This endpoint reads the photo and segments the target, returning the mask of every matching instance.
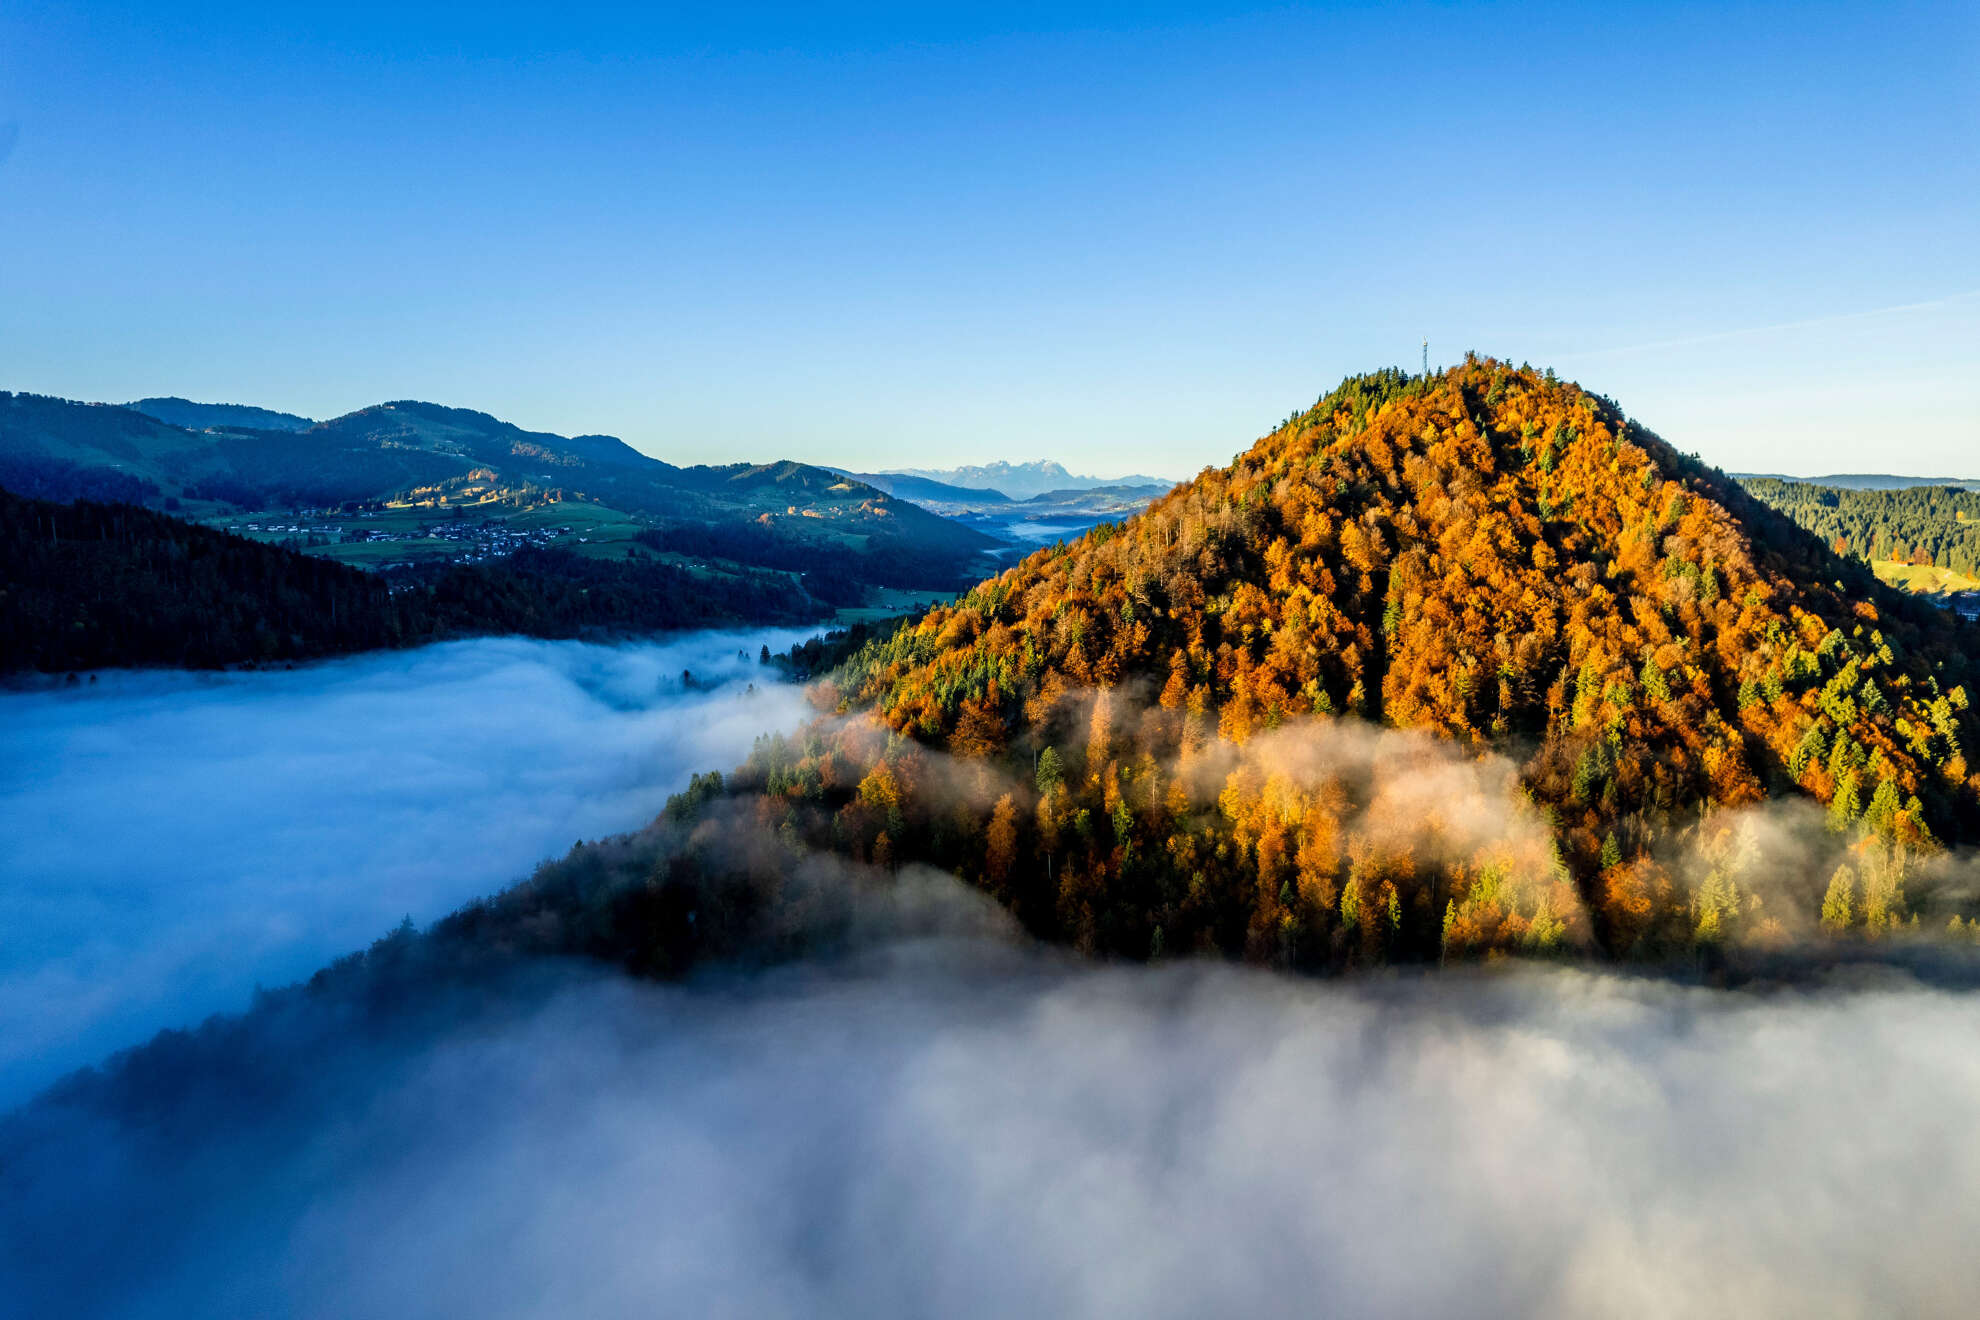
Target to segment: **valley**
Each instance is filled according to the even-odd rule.
[[[23,589],[0,595],[0,631],[22,638],[0,655],[0,669],[170,662],[174,654],[223,665],[339,653],[353,646],[513,631],[549,636],[621,633],[811,618],[856,625],[952,596],[995,559],[1001,540],[825,470],[789,462],[678,469],[609,438],[528,433],[481,413],[402,401],[323,422],[249,407],[151,399],[129,408],[0,393],[0,487],[29,500],[0,507],[49,531],[65,521],[96,548],[24,527],[6,529]],[[388,582],[392,603],[356,580],[336,588],[372,617],[357,632],[299,614],[286,625],[242,619],[214,637],[202,628],[165,647],[172,596],[198,575],[203,593],[232,591],[251,562],[219,540],[200,541],[162,519],[376,575]],[[54,510],[74,500],[112,502],[103,518],[58,515]],[[315,579],[264,554],[259,578]],[[196,545],[214,552],[196,565],[176,548]],[[115,502],[142,507],[143,516],[117,516]],[[160,574],[180,581],[161,593]]]
[[[0,1005],[0,1320],[1281,1320],[1852,1320],[1973,1316],[1980,1180],[1980,5],[1358,5],[373,5],[0,4]]]

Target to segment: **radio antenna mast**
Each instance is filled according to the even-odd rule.
[[[1422,373],[1426,380],[1428,375],[1427,352],[1427,337],[1422,341]]]

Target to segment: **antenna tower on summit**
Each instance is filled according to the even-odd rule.
[[[1422,374],[1427,379],[1428,374],[1427,351],[1427,338],[1422,341]]]

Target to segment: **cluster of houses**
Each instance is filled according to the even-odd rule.
[[[341,527],[327,527],[311,525],[284,525],[272,522],[266,524],[250,523],[229,526],[226,530],[237,533],[244,531],[265,534],[335,534],[343,532]]]
[[[1967,620],[1980,621],[1980,591],[1967,591],[1940,597],[1941,604]]]
[[[227,531],[297,539],[290,543],[297,549],[331,544],[423,542],[436,540],[454,543],[462,548],[448,557],[452,563],[474,563],[506,557],[528,546],[547,546],[574,535],[570,526],[514,530],[499,522],[476,519],[438,520],[414,529],[397,531],[347,527],[341,524],[251,522],[229,526]],[[586,543],[589,537],[575,536],[577,543]]]
[[[436,540],[452,542],[467,548],[450,556],[454,563],[474,563],[508,556],[525,547],[551,545],[572,535],[572,527],[539,528],[517,531],[497,522],[474,520],[439,521],[412,532],[391,533],[368,529],[346,535],[344,541],[382,542]],[[580,544],[588,541],[589,537],[575,537]]]

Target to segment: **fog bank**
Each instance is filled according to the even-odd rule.
[[[509,639],[472,641],[278,671],[220,674],[113,672],[82,688],[0,694],[0,1011],[0,1105],[154,1031],[245,1006],[255,983],[281,984],[373,939],[406,915],[423,923],[475,896],[503,887],[572,843],[644,824],[693,771],[734,766],[761,731],[793,728],[806,713],[796,688],[770,684],[755,660],[761,643],[782,650],[809,631],[691,633],[664,643],[610,646]]]
[[[1744,995],[1543,966],[1322,984],[1213,965],[1095,968],[1000,937],[980,897],[949,892],[967,935],[887,941],[852,959],[666,988],[575,968],[551,992],[475,997],[397,1041],[275,1022],[244,1053],[297,1054],[298,1084],[188,1105],[179,1126],[105,1110],[41,1113],[0,1141],[0,1282],[31,1303],[58,1297],[66,1314],[352,1316],[1286,1315],[1681,1316],[1960,1314],[1970,1306],[1980,1210],[1980,999],[1904,981]]]

